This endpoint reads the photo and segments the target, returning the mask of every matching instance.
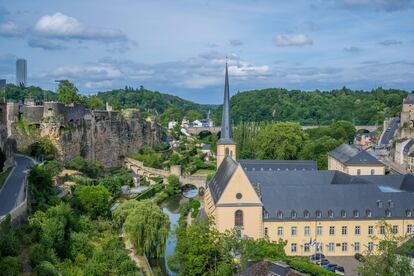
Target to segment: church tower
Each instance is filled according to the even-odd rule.
[[[228,66],[226,61],[225,76],[224,97],[222,118],[221,129],[221,134],[220,138],[217,143],[217,168],[219,167],[225,157],[228,156],[235,160],[236,158],[236,144],[233,140],[232,131],[231,119],[230,114],[230,102],[229,89],[228,70]]]

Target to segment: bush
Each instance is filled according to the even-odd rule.
[[[47,138],[43,138],[39,141],[34,143],[30,146],[30,155],[36,158],[44,160],[52,160],[54,157],[57,151],[55,147],[52,142],[48,139]]]
[[[47,261],[43,261],[37,266],[35,270],[37,273],[37,275],[48,276],[59,276],[61,275],[55,266],[51,263]]]
[[[362,254],[358,253],[357,252],[354,256],[356,260],[360,261],[358,262],[363,262],[364,258]]]
[[[96,186],[81,186],[75,193],[75,197],[82,207],[85,210],[94,218],[101,216],[106,218],[109,214],[111,194],[103,185],[98,185]]]
[[[292,268],[300,272],[301,272],[315,276],[325,276],[336,275],[336,274],[324,269],[321,267],[311,263],[297,259],[291,259],[287,260],[287,262]]]
[[[0,262],[0,276],[9,276],[20,275],[21,266],[18,258],[16,257],[11,257],[10,256],[3,258]]]

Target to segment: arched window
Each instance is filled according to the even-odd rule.
[[[225,154],[226,156],[229,155],[229,148],[225,148]]]
[[[345,210],[341,210],[341,217],[344,218],[346,217],[346,211]]]
[[[361,170],[359,168],[357,171],[357,175],[361,175]]]
[[[315,212],[316,218],[321,218],[322,216],[322,212],[319,210],[318,210]]]
[[[310,216],[310,214],[308,210],[305,210],[304,213],[304,218],[309,218]]]
[[[411,217],[412,215],[412,211],[408,209],[406,211],[406,215],[407,217]]]
[[[333,218],[334,216],[334,212],[331,210],[329,210],[328,213],[329,218]]]
[[[391,217],[391,211],[388,209],[386,209],[385,212],[386,217]]]
[[[371,175],[374,175],[375,174],[375,170],[373,169],[371,169]]]
[[[277,217],[278,219],[282,219],[283,218],[283,214],[282,211],[278,211],[277,213]]]
[[[235,213],[235,226],[238,227],[242,227],[243,225],[243,211],[241,210],[237,210]]]
[[[291,211],[291,218],[293,219],[297,218],[297,214],[296,211]]]
[[[358,210],[354,210],[353,212],[353,216],[356,218],[360,217],[359,216],[359,211]]]
[[[366,215],[368,218],[372,217],[372,211],[368,209],[366,211]]]

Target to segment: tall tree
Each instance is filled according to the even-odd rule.
[[[57,91],[57,95],[58,101],[59,101],[66,104],[76,103],[80,103],[81,102],[81,98],[78,94],[78,90],[74,85],[74,84],[67,80],[64,80],[60,81],[59,86]]]

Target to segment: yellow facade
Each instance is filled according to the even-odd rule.
[[[331,156],[328,155],[328,170],[336,170],[352,175],[385,175],[385,165],[347,165],[342,163],[336,159]]]
[[[236,160],[236,145],[234,144],[217,144],[217,152],[216,156],[217,168],[219,167],[225,157],[228,155],[234,160]]]

